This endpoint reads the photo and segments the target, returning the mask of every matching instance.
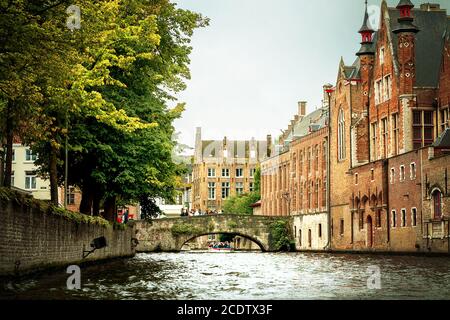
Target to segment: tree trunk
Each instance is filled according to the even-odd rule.
[[[93,196],[91,187],[89,183],[85,183],[82,190],[82,197],[80,205],[80,212],[84,214],[91,215],[92,211],[91,213],[93,202]]]
[[[0,187],[2,187],[4,183],[4,169],[5,171],[4,163],[5,165],[4,157],[4,153],[3,146],[4,148],[3,142],[3,138],[0,137],[0,150],[1,148],[0,155]]]
[[[92,214],[95,216],[99,216],[100,212],[100,203],[101,197],[99,193],[100,192],[94,192],[93,201],[93,210]]]
[[[4,176],[5,174],[4,181],[4,187],[11,188],[12,165],[13,143],[14,132],[13,131],[13,116],[12,111],[13,107],[12,102],[9,101],[7,105],[7,110],[6,133],[6,158]]]
[[[58,150],[50,143],[50,149],[49,170],[50,179],[51,199],[51,203],[57,206],[59,205],[58,188],[58,180],[57,161],[58,157],[57,154]],[[64,197],[66,197],[66,195],[64,192]]]
[[[113,197],[109,197],[105,199],[104,208],[104,215],[103,217],[107,220],[111,222],[114,222],[116,217],[116,198],[114,195]]]

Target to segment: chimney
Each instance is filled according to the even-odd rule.
[[[440,4],[432,3],[425,3],[420,5],[420,9],[424,11],[441,11]]]
[[[307,102],[303,101],[299,101],[301,102],[298,102],[298,114],[300,117],[304,117],[306,114],[306,106]]]
[[[272,147],[272,137],[269,133],[269,135],[267,135],[267,140],[266,138],[267,144],[267,157],[271,157],[272,151],[271,153]]]
[[[196,129],[195,144],[195,162],[198,163],[202,162],[203,161],[202,154],[202,138],[201,127],[197,127]]]

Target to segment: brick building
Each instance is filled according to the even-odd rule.
[[[438,182],[448,159],[445,153],[446,141],[442,136],[448,124],[449,78],[450,72],[448,47],[449,43],[450,21],[445,11],[433,4],[423,4],[417,10],[409,0],[401,0],[396,8],[389,8],[384,0],[381,7],[380,29],[376,32],[369,26],[367,11],[360,32],[362,39],[361,48],[353,65],[355,69],[351,77],[344,74],[338,81],[332,99],[332,133],[336,138],[337,153],[332,152],[331,166],[343,170],[333,170],[331,177],[331,199],[332,249],[337,250],[398,251],[404,252],[433,251],[448,252],[448,213],[442,212],[447,195],[442,181]],[[343,99],[341,90],[352,91],[352,99]],[[438,186],[434,190],[426,180],[434,177]],[[342,125],[346,133],[342,138],[335,134]],[[440,150],[437,160],[430,156],[436,148]],[[442,142],[439,147],[429,147],[437,140]],[[438,214],[431,213],[434,209],[432,203],[440,209]],[[347,188],[336,188],[341,185],[345,180]]]
[[[261,167],[262,215],[282,216],[294,215],[294,231],[297,249],[308,250],[323,250],[328,244],[327,180],[328,134],[328,99],[324,98],[323,106],[306,116],[306,102],[299,102],[299,111],[275,146],[275,153],[269,158],[262,162]]]
[[[347,66],[341,58],[335,86],[323,88],[329,95],[330,106],[324,104],[321,120],[317,123],[300,111],[274,149],[279,152],[262,163],[262,212],[266,215],[293,215],[297,248],[304,250],[330,249],[339,251],[449,252],[449,216],[448,165],[450,158],[449,104],[450,98],[450,16],[436,4],[423,4],[417,8],[408,0],[401,0],[395,9],[382,0],[380,22],[377,32],[370,26],[367,5],[360,33],[362,40],[360,49],[354,62]],[[309,131],[295,132],[298,126],[309,126]],[[327,163],[331,168],[327,176]],[[329,156],[326,150],[329,142]]]
[[[248,193],[254,190],[254,176],[256,169],[259,164],[261,159],[265,158],[270,154],[271,138],[269,135],[266,140],[257,141],[255,139],[243,141],[230,141],[226,137],[222,140],[202,140],[201,129],[197,127],[192,180],[192,208],[205,212],[209,210],[221,212],[225,200],[231,196],[239,194]]]

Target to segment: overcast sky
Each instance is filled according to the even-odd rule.
[[[186,102],[187,106],[182,119],[175,121],[176,130],[180,133],[180,142],[194,147],[195,128],[201,126],[204,139],[222,139],[225,135],[230,139],[265,139],[268,132],[277,137],[297,112],[297,101],[308,101],[307,113],[320,106],[322,95],[322,86],[327,83],[335,84],[339,60],[342,56],[346,64],[352,64],[360,47],[360,37],[357,32],[362,25],[364,10],[364,0],[174,0],[180,7],[198,12],[211,19],[210,26],[196,31],[192,40],[191,71],[192,78],[188,83],[187,90],[178,95],[180,102]],[[369,0],[370,12],[377,20],[381,0]],[[450,0],[436,0],[429,2],[440,3],[443,8],[450,10]],[[390,0],[388,4],[395,7],[398,0]],[[422,1],[413,1],[416,6]]]

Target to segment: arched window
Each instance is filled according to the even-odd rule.
[[[432,194],[433,203],[434,213],[434,217],[437,219],[441,218],[442,216],[441,196],[441,194],[440,190],[435,190]]]
[[[346,155],[345,148],[345,117],[342,108],[339,112],[338,123],[338,160],[344,160]]]

